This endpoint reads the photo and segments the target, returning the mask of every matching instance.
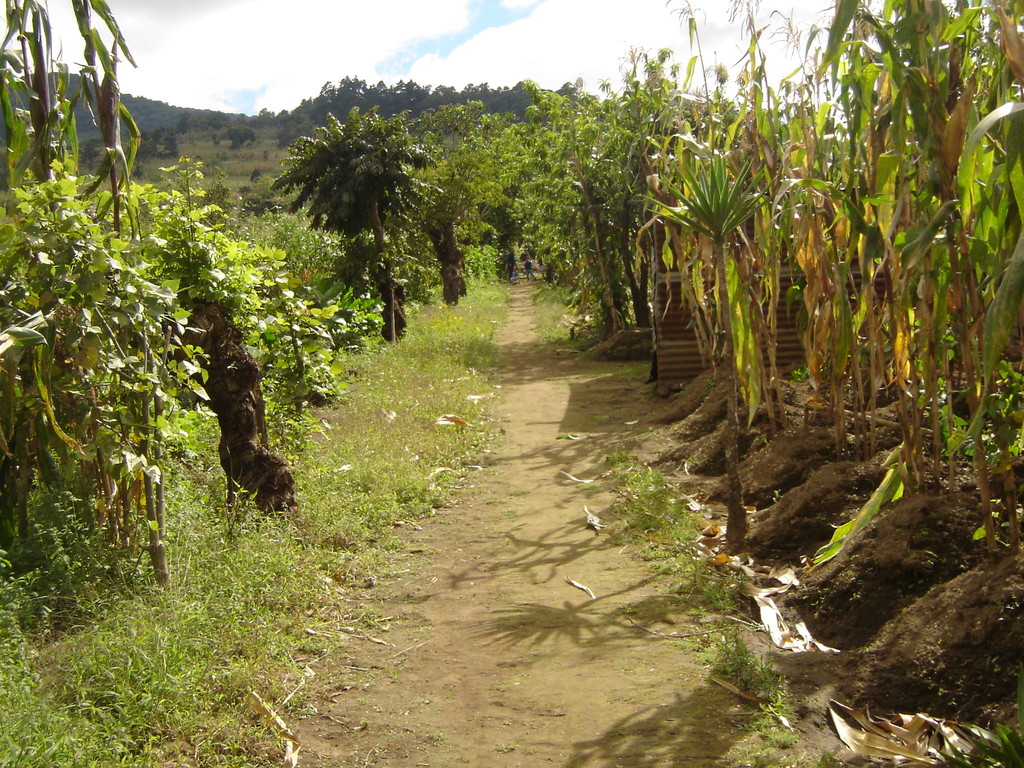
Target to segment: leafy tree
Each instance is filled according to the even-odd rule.
[[[250,127],[243,125],[233,125],[227,131],[227,136],[230,141],[230,149],[234,150],[239,149],[246,144],[255,142],[256,138],[255,131]]]
[[[497,120],[485,118],[483,103],[475,102],[466,105],[448,106],[422,116],[417,126],[435,159],[417,175],[422,182],[422,198],[418,207],[418,216],[431,243],[441,271],[443,298],[448,305],[455,305],[467,291],[463,274],[464,254],[459,242],[459,230],[472,228],[480,235],[481,211],[501,197],[501,190],[495,178],[494,158],[488,147],[489,134],[495,133]]]
[[[522,213],[530,237],[544,254],[544,262],[565,271],[564,279],[573,282],[578,303],[599,307],[603,333],[607,335],[622,329],[628,320],[629,309],[620,259],[615,256],[622,224],[615,212],[615,201],[622,189],[613,150],[606,127],[613,122],[613,103],[576,89],[567,97],[534,87],[530,90],[535,102],[531,112],[531,133],[529,145],[533,154],[532,178],[525,184],[521,198]]]
[[[354,109],[343,124],[330,115],[326,127],[317,129],[313,137],[302,137],[294,143],[285,162],[288,167],[275,184],[277,189],[298,193],[291,208],[297,210],[308,204],[308,214],[315,227],[356,237],[368,232],[373,238],[369,248],[355,249],[351,257],[369,273],[383,300],[383,337],[389,341],[396,341],[402,336],[406,323],[404,312],[405,290],[396,275],[397,253],[389,244],[387,226],[407,215],[418,195],[413,170],[426,166],[426,154],[413,140],[404,117],[381,118],[374,110],[364,113]]]

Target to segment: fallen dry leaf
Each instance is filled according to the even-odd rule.
[[[956,723],[937,719],[921,713],[911,715],[897,714],[887,719],[874,717],[832,700],[829,704],[829,712],[839,737],[848,748],[860,755],[898,761],[902,760],[925,765],[935,765],[946,764],[946,755],[969,752],[973,742]]]
[[[565,579],[567,583],[574,587],[583,591],[589,595],[592,600],[597,598],[591,589],[584,585],[579,583],[567,576]]]
[[[471,425],[469,421],[457,415],[451,414],[444,414],[433,423],[438,426],[469,426]]]
[[[249,693],[248,702],[250,708],[262,718],[264,722],[286,740],[285,753],[285,768],[296,768],[298,764],[298,755],[300,744],[299,739],[283,720],[255,691]]]

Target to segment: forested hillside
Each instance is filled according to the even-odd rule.
[[[317,96],[306,99],[293,109],[273,114],[266,110],[255,116],[174,106],[139,95],[124,94],[123,103],[142,132],[135,174],[140,180],[158,180],[160,168],[184,156],[203,162],[207,173],[216,179],[233,195],[246,192],[261,176],[274,176],[279,172],[285,149],[291,142],[325,124],[329,113],[343,120],[354,107],[363,111],[374,109],[384,118],[406,113],[411,120],[444,107],[480,103],[485,114],[504,115],[515,121],[522,121],[531,102],[528,89],[523,82],[511,88],[471,85],[461,89],[444,86],[432,87],[404,81],[391,85],[380,82],[371,85],[361,79],[346,77],[336,84],[326,83]],[[94,162],[103,146],[97,126],[85,102],[80,102],[75,112],[84,160]],[[76,87],[77,79],[71,78],[71,91]],[[567,84],[562,92],[571,90]]]

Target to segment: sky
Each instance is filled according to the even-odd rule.
[[[582,78],[585,89],[596,92],[603,80],[619,87],[622,65],[630,49],[674,49],[674,60],[685,67],[692,55],[684,10],[689,8],[697,22],[704,62],[733,68],[746,44],[742,21],[729,22],[730,0],[285,0],[108,0],[138,67],[122,64],[119,72],[122,91],[179,106],[255,114],[265,109],[274,113],[295,108],[304,99],[317,96],[324,84],[355,76],[371,83],[411,80],[425,86],[483,84],[508,87],[528,78],[551,90]],[[794,69],[796,60],[777,32],[786,16],[805,32],[813,23],[826,28],[832,16],[830,0],[760,0],[757,18],[774,80]],[[64,60],[76,64],[81,56],[75,26],[68,24],[69,0],[49,0],[51,18],[65,43]]]

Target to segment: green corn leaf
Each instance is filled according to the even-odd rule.
[[[899,446],[890,453],[884,464],[890,467],[882,482],[859,512],[848,522],[836,529],[829,543],[817,551],[812,560],[813,565],[819,565],[833,558],[841,551],[849,536],[866,527],[884,504],[902,497],[903,483],[898,456],[903,446]]]
[[[859,0],[838,0],[835,7],[835,16],[829,31],[829,36],[823,61],[823,67],[831,64],[838,55],[842,42],[854,19],[859,5]]]
[[[978,123],[966,142],[962,157],[968,156],[974,152],[982,139],[995,124],[1008,117],[1020,114],[1024,109],[1024,103],[1016,102],[1008,102],[995,109]]]
[[[985,320],[983,339],[983,365],[986,381],[990,379],[1006,346],[1024,298],[1024,232],[1018,239],[1014,252],[1009,261]]]

